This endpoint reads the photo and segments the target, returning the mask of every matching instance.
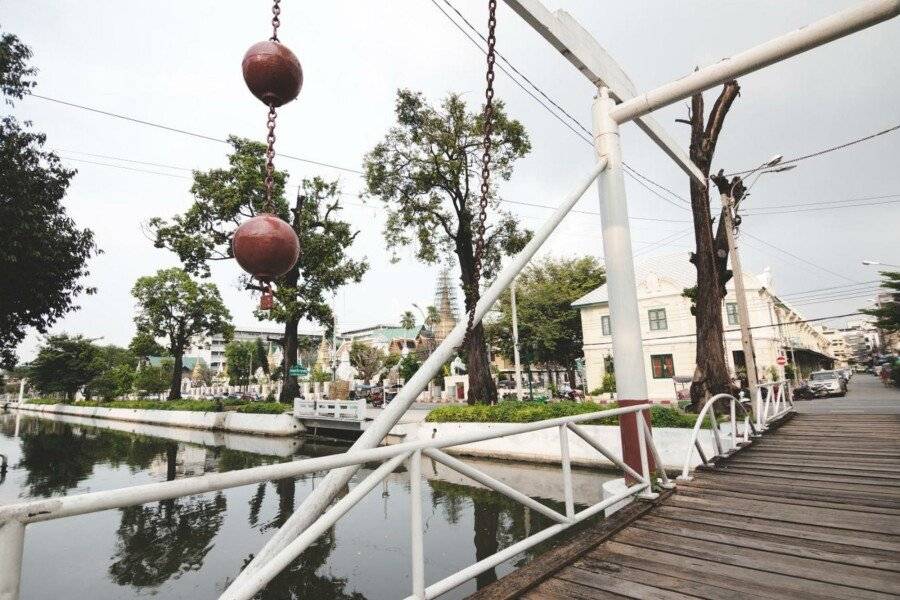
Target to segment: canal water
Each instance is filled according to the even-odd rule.
[[[324,473],[29,525],[26,534],[21,598],[95,600],[141,598],[201,600],[218,596],[246,563],[320,481]],[[0,504],[97,491],[342,452],[347,446],[302,438],[279,439],[208,432],[63,416],[8,412],[0,415],[0,452],[8,458],[9,470],[0,481]],[[409,477],[401,467],[346,515],[258,596],[263,599],[370,600],[401,598],[409,595]],[[423,507],[427,583],[432,583],[550,525],[546,518],[431,461],[423,463]],[[562,485],[560,468],[489,461],[467,461],[562,512]],[[566,538],[564,534],[485,573],[442,598],[463,598]],[[574,470],[576,502],[580,507],[599,501],[601,484],[613,474]],[[356,476],[351,486],[375,467],[369,465]]]

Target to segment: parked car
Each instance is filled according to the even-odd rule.
[[[847,384],[840,371],[832,370],[824,370],[811,373],[809,381],[809,386],[817,396],[845,396],[847,389]]]

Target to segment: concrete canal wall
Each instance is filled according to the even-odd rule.
[[[66,404],[44,405],[25,404],[17,405],[19,409],[27,411],[140,423],[163,426],[270,436],[290,436],[297,435],[306,431],[301,422],[290,414],[246,414],[233,412],[170,411],[158,410],[88,407]]]
[[[555,427],[508,437],[503,437],[462,445],[447,449],[450,454],[488,458],[543,463],[561,463],[559,433]],[[653,432],[654,441],[664,467],[668,470],[681,470],[691,441],[692,429],[654,427]],[[501,432],[519,424],[495,423],[435,423],[423,422],[418,425],[417,439],[439,438],[452,435],[482,432]],[[568,436],[572,464],[589,467],[601,466],[615,468],[613,464],[571,431]],[[619,426],[595,425],[582,425],[591,435],[615,456],[621,456],[621,442]],[[708,457],[714,455],[714,444],[710,430],[700,430],[700,443]],[[692,462],[694,466],[701,464],[699,456],[694,451]],[[409,434],[404,441],[414,439]]]

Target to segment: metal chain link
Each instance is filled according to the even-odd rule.
[[[275,212],[273,200],[274,176],[275,171],[274,166],[274,158],[275,154],[274,145],[276,138],[275,133],[275,129],[277,114],[274,105],[270,105],[268,114],[267,123],[268,132],[267,139],[266,162],[265,169],[266,173],[265,182],[266,191],[265,212],[274,214]]]
[[[486,217],[490,191],[490,169],[492,145],[493,121],[494,110],[493,103],[494,92],[493,85],[494,79],[495,49],[496,37],[495,33],[497,0],[488,0],[487,68],[486,73],[485,105],[483,115],[483,148],[479,208],[479,212],[476,222],[476,240],[473,260],[474,282],[467,285],[466,295],[468,302],[468,318],[467,327],[462,346],[466,346],[471,335],[474,324],[475,307],[479,299],[479,283],[481,276],[484,251],[484,240]]]
[[[281,0],[273,0],[273,4],[272,11],[273,17],[271,22],[273,30],[272,35],[270,38],[270,41],[278,42],[278,29],[281,23],[279,18],[281,10],[279,5]]]

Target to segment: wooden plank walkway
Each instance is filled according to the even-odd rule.
[[[718,598],[799,598],[876,599],[900,597],[900,415],[852,414],[799,414],[712,469],[698,469],[692,482],[678,482],[678,490],[653,503],[635,503],[623,512],[477,593],[477,599],[525,598],[529,600],[632,598],[651,599]]]

